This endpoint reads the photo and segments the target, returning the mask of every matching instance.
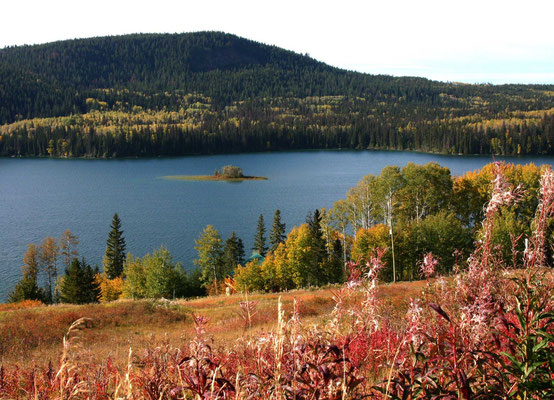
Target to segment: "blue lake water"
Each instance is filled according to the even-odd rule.
[[[187,269],[192,268],[195,255],[194,242],[206,224],[213,224],[225,239],[234,230],[244,241],[249,254],[259,214],[263,213],[269,231],[275,209],[279,208],[288,230],[304,221],[308,211],[323,207],[330,207],[366,174],[378,174],[385,165],[404,165],[409,162],[424,163],[435,161],[450,168],[454,175],[479,168],[493,160],[491,156],[462,157],[388,151],[304,151],[149,159],[103,160],[0,159],[0,301],[6,300],[8,293],[20,278],[21,261],[28,243],[39,243],[46,236],[59,237],[67,227],[80,238],[79,253],[93,265],[100,265],[112,216],[116,211],[121,218],[128,251],[139,257],[164,244]],[[167,180],[160,177],[168,175],[212,174],[214,169],[228,164],[239,165],[246,175],[267,176],[268,181],[245,181],[241,183]],[[519,163],[553,164],[554,157],[527,157],[523,158],[497,158]]]

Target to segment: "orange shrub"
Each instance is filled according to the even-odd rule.
[[[8,303],[6,304],[0,303],[0,312],[3,311],[8,311],[26,309],[43,306],[45,305],[40,301],[38,300],[25,300],[20,302],[12,303]]]

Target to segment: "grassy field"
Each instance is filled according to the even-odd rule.
[[[100,361],[110,357],[117,366],[124,366],[127,362],[127,356],[130,348],[139,353],[144,349],[165,345],[180,347],[194,337],[193,314],[205,316],[209,319],[207,333],[213,338],[215,343],[223,345],[240,337],[257,334],[274,329],[277,319],[277,304],[280,297],[286,314],[290,315],[296,299],[304,325],[319,324],[328,319],[335,304],[332,296],[341,288],[337,286],[321,289],[292,291],[283,293],[250,295],[248,300],[257,302],[256,313],[252,317],[250,327],[246,324],[241,312],[240,303],[246,300],[243,295],[214,296],[189,300],[161,301],[140,301],[124,300],[106,304],[38,306],[32,303],[21,305],[21,309],[8,305],[0,305],[0,363],[5,365],[16,364],[21,366],[44,365],[51,361],[56,362],[60,356],[63,336],[72,322],[82,317],[91,319],[81,334],[85,351],[92,360]],[[425,285],[422,281],[379,285],[378,296],[384,300],[386,311],[392,318],[405,316],[410,297],[417,297]]]

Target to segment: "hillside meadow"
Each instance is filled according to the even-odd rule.
[[[317,324],[329,319],[330,313],[334,305],[333,293],[340,289],[338,285],[332,287],[267,294],[251,294],[247,301],[257,301],[257,313],[251,318],[251,324],[246,324],[240,304],[246,301],[245,296],[240,294],[213,296],[188,300],[122,300],[110,303],[79,305],[60,304],[51,306],[31,301],[16,303],[0,304],[0,364],[28,367],[47,365],[49,361],[56,363],[60,357],[63,337],[71,324],[80,317],[90,319],[81,333],[84,354],[96,362],[101,362],[109,357],[117,365],[125,367],[130,347],[136,352],[163,344],[179,347],[195,336],[193,314],[203,315],[210,320],[207,330],[217,344],[224,345],[244,335],[252,335],[273,329],[277,321],[277,304],[280,297],[285,311],[290,315],[294,301],[298,302],[304,321],[310,324]],[[407,309],[410,297],[417,296],[425,284],[421,281],[380,285],[379,294],[390,306],[391,315],[401,316]]]

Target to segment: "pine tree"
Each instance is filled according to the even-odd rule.
[[[115,213],[112,220],[111,229],[107,241],[105,254],[103,262],[104,271],[109,279],[113,279],[122,276],[123,272],[123,265],[126,257],[125,252],[126,247],[125,240],[123,236],[123,232],[121,229],[121,222],[117,213]]]
[[[327,251],[326,244],[321,226],[321,215],[318,209],[316,209],[313,214],[308,213],[306,220],[310,234],[311,248],[310,250],[313,255],[313,257],[316,261],[316,269],[313,271],[314,277],[318,285],[325,283],[326,278],[324,273],[323,273],[328,256]]]
[[[313,243],[313,251],[315,252],[316,258],[319,262],[324,261],[327,257],[327,253],[326,244],[321,226],[321,214],[317,208],[312,215],[308,213],[307,222],[310,231]]]
[[[263,214],[260,214],[258,222],[256,234],[254,240],[254,245],[252,249],[260,254],[264,257],[267,251],[265,233],[265,225],[264,221]]]
[[[224,255],[225,271],[228,275],[228,273],[232,273],[238,264],[244,264],[244,246],[241,239],[233,231],[231,235],[225,242],[224,251]]]
[[[325,263],[325,273],[328,283],[340,283],[344,282],[345,277],[344,268],[342,261],[342,256],[343,252],[341,240],[337,238],[333,242],[332,248],[328,259]]]
[[[74,257],[69,267],[65,269],[65,274],[62,279],[60,290],[60,299],[65,303],[82,304],[96,302],[100,293],[99,290],[98,284],[95,279],[95,275],[99,272],[97,268],[93,269],[84,259],[80,260]]]
[[[244,265],[245,259],[245,255],[244,244],[241,238],[238,238],[237,244],[238,264]]]
[[[36,276],[24,275],[22,279],[17,283],[14,289],[8,296],[8,300],[13,303],[22,301],[27,300],[34,300],[45,301],[46,296],[43,290],[38,286]]]
[[[280,210],[278,209],[275,211],[272,228],[269,238],[270,246],[270,251],[273,253],[277,248],[280,243],[284,243],[286,239],[285,229],[285,223],[281,222]]]

